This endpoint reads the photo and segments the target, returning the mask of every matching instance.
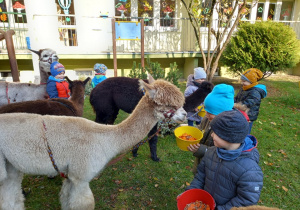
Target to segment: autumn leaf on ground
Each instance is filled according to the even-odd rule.
[[[185,186],[190,186],[190,183],[188,182],[184,183],[187,185]]]
[[[157,188],[159,185],[157,184],[153,185]]]
[[[286,193],[288,190],[286,187],[282,186],[282,188]]]
[[[118,185],[122,183],[122,180],[115,180],[114,182]]]
[[[276,125],[276,123],[275,122],[271,122],[272,125]]]
[[[286,156],[287,155],[284,150],[281,149],[277,151],[280,152],[282,154]]]
[[[117,191],[122,192],[124,191],[124,189],[120,189]]]
[[[260,120],[257,120],[258,123],[263,124]]]
[[[173,181],[173,180],[172,176],[169,181]]]
[[[270,157],[272,156],[270,153],[266,154]]]

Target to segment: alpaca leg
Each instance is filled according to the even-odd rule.
[[[89,186],[89,182],[84,182],[76,180],[77,181],[69,181],[71,182],[71,186],[69,194],[69,200],[68,207],[62,209],[75,210],[83,210],[81,209],[88,210],[94,210],[95,206],[94,197],[92,192]]]
[[[64,209],[69,209],[69,195],[72,187],[72,183],[71,183],[70,179],[65,179],[63,182],[62,187],[60,192],[60,196],[61,208]]]
[[[158,137],[159,136],[155,135],[149,140],[150,154],[151,152],[151,159],[154,161],[160,161],[160,160],[157,156],[157,147]],[[150,136],[156,133],[157,131],[157,123],[151,130],[148,135],[149,136]]]
[[[23,177],[23,173],[22,173],[14,168],[10,163],[7,163],[6,166],[7,175],[6,179],[0,181],[0,209],[3,210],[23,210],[24,208],[24,197],[22,193],[21,186],[22,181]]]

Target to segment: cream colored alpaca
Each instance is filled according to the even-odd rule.
[[[64,180],[60,194],[60,198],[62,209],[83,210],[87,210],[94,209],[94,198],[88,183],[103,170],[106,164],[117,155],[130,149],[146,136],[153,126],[160,120],[169,117],[178,122],[185,120],[186,113],[182,107],[184,103],[184,97],[180,90],[171,83],[162,80],[152,81],[150,78],[150,84],[145,83],[140,79],[140,87],[146,89],[146,95],[142,98],[133,112],[128,118],[118,125],[107,125],[99,124],[83,118],[60,116],[44,116],[32,114],[19,113],[15,114],[0,114],[0,210],[15,210],[24,209],[23,198],[21,190],[21,185],[23,173],[38,175],[58,175],[53,167],[48,154],[44,139],[47,141],[52,151],[55,162],[60,172],[67,174],[69,178]]]
[[[41,84],[24,83],[16,82],[0,82],[0,107],[7,104],[11,103],[27,101],[38,100],[46,99],[48,96],[46,92],[46,86],[47,80],[50,74],[50,66],[53,61],[58,61],[58,57],[55,51],[49,48],[38,51],[32,51],[39,55],[39,60],[40,78],[41,76],[40,82]]]

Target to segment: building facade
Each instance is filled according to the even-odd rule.
[[[119,21],[138,21],[142,18],[144,22],[144,47],[145,57],[149,56],[151,60],[159,62],[163,68],[168,69],[175,61],[185,78],[192,72],[194,67],[202,65],[202,58],[197,47],[195,36],[184,7],[180,0],[114,0],[110,1],[102,0],[1,0],[0,4],[0,30],[5,31],[9,29],[16,30],[13,37],[16,56],[20,73],[20,80],[26,82],[34,82],[38,75],[38,57],[26,48],[30,47],[35,50],[50,48],[56,50],[60,58],[60,62],[66,67],[68,77],[75,79],[82,75],[87,76],[93,76],[93,67],[95,63],[103,63],[110,69],[107,76],[113,76],[114,63],[113,58],[113,34],[112,19]],[[292,26],[300,39],[300,26],[297,21],[300,21],[300,0],[261,0],[257,5],[249,0],[245,14],[242,18],[243,21],[270,20],[283,21]],[[141,40],[121,40],[117,38],[116,42],[118,76],[127,75],[133,65],[133,61],[141,63]],[[4,39],[0,44],[0,79],[10,80],[10,66]],[[205,19],[201,28],[203,44],[207,38]],[[205,8],[202,13],[205,17],[205,10],[210,8]],[[215,15],[216,22],[219,17]],[[230,9],[230,5],[225,5]]]

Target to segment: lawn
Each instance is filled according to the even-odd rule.
[[[150,159],[150,153],[148,144],[140,146],[138,158],[133,158],[129,151],[121,160],[112,165],[107,166],[105,170],[89,184],[94,194],[97,209],[176,209],[176,198],[193,179],[192,170],[194,158],[191,153],[182,151],[177,147],[174,134],[159,138],[157,153],[162,162],[155,162]],[[283,209],[300,209],[300,196],[299,165],[300,160],[299,149],[299,128],[300,110],[299,77],[271,77],[261,82],[268,88],[268,96],[263,101],[258,119],[254,124],[252,133],[259,141],[258,148],[260,155],[260,165],[264,173],[264,185],[259,203],[261,205]],[[31,193],[27,196],[25,204],[27,209],[60,209],[59,194],[62,178],[58,177],[50,181],[46,176],[25,176],[23,183],[25,190],[31,189]],[[95,116],[89,103],[88,96],[85,101],[84,117],[94,121]],[[235,79],[218,78],[213,82],[231,84],[236,88],[240,87]],[[119,123],[128,116],[125,112],[120,112],[117,123]],[[180,88],[184,91],[184,82]]]

